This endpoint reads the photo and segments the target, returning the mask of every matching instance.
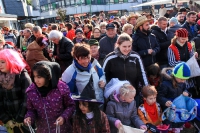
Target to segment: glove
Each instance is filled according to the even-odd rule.
[[[13,129],[15,126],[14,122],[11,120],[9,120],[6,124],[9,128]]]
[[[157,128],[157,127],[150,123],[147,123],[146,125],[148,129],[149,130],[154,133],[159,133],[158,129]]]

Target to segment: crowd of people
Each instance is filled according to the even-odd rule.
[[[156,20],[152,14],[146,13],[142,13],[141,15],[133,14],[126,16],[106,18],[105,14],[102,11],[99,16],[94,15],[89,19],[82,20],[77,16],[74,21],[69,21],[57,24],[52,23],[41,27],[30,23],[26,23],[24,28],[17,33],[17,30],[11,30],[7,27],[3,27],[0,34],[0,120],[9,133],[29,133],[32,128],[38,133],[52,133],[57,131],[60,126],[60,133],[117,133],[119,129],[125,125],[140,129],[148,132],[159,133],[157,126],[164,124],[170,125],[168,130],[172,133],[178,132],[176,129],[186,128],[190,124],[196,131],[200,132],[200,115],[198,111],[197,117],[191,122],[183,122],[175,123],[168,120],[162,120],[162,113],[166,108],[171,107],[174,99],[181,95],[198,99],[200,98],[200,86],[199,77],[190,78],[191,75],[190,68],[186,63],[193,55],[199,62],[200,46],[200,14],[181,8],[177,13],[168,18],[161,16]]]

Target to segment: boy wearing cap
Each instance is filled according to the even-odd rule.
[[[170,40],[176,35],[174,35],[176,31],[177,30],[182,27],[180,26],[182,25],[178,24],[178,20],[174,17],[173,17],[169,20],[169,24],[168,33],[167,35],[169,40]]]

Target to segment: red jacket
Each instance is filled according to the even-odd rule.
[[[75,31],[76,30],[72,29],[67,32],[67,36],[66,37],[70,39],[72,41],[75,36]]]

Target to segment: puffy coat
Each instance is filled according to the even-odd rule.
[[[186,86],[186,84],[184,83],[177,83],[177,88],[173,87],[173,80],[176,80],[170,75],[168,75],[172,72],[172,68],[164,68],[161,73],[161,76],[162,74],[164,80],[163,81],[158,89],[158,93],[157,100],[159,104],[160,102],[160,104],[163,109],[163,110],[168,107],[165,106],[165,103],[170,100],[171,101],[172,101],[177,97],[181,95],[184,91],[187,91]]]
[[[147,34],[147,35],[138,30],[137,30],[135,34],[133,36],[133,48],[132,46],[133,51],[137,52],[141,57],[143,60],[143,61],[145,68],[151,65],[152,64],[156,63],[156,54],[160,51],[160,47],[156,39],[155,35],[151,34]],[[148,49],[153,49],[154,52],[152,54],[148,54]]]
[[[117,78],[120,80],[127,80],[136,88],[138,88],[139,81],[142,85],[148,85],[148,83],[146,75],[143,64],[141,58],[136,52],[132,51],[128,56],[124,57],[119,50],[120,49],[115,49],[115,51],[106,56],[105,61],[104,59],[103,67],[105,74],[107,83],[113,78]]]
[[[38,91],[36,86],[33,84],[28,88],[26,92],[28,97],[27,102],[27,107],[28,111],[25,117],[25,118],[30,117],[31,117],[31,121],[33,124],[35,120],[36,122],[37,128],[37,132],[40,133],[52,133],[56,132],[56,127],[55,123],[57,118],[61,116],[64,118],[65,122],[61,127],[61,132],[63,133],[67,133],[71,130],[71,126],[69,121],[73,114],[75,110],[75,104],[73,100],[72,100],[70,96],[70,92],[68,87],[64,82],[60,81],[59,82],[56,88],[49,92],[47,96],[45,97],[41,97],[41,95]]]
[[[130,127],[140,128],[141,125],[145,125],[144,124],[137,114],[136,102],[134,100],[130,103],[122,102],[121,101],[119,102],[112,96],[110,96],[110,100],[112,101],[109,101],[106,108],[106,112],[108,119],[111,131],[111,133],[117,133],[118,129],[115,126],[115,124],[116,120],[120,120],[123,125],[132,126]]]
[[[167,51],[168,48],[171,43],[171,41],[172,40],[168,39],[167,35],[169,34],[168,29],[165,34],[162,30],[161,32],[161,30],[158,26],[154,26],[153,28],[152,26],[152,32],[156,37],[158,44],[159,42],[160,50],[160,51],[157,55],[156,53],[156,58],[157,62],[161,65],[165,65],[168,64]]]

